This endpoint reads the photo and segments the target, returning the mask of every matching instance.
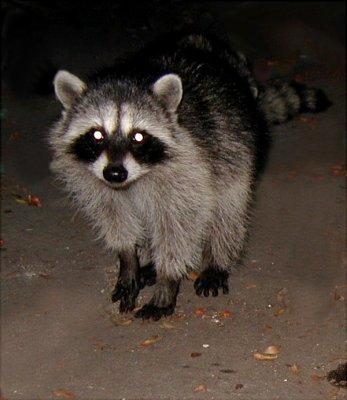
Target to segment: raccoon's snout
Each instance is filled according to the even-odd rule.
[[[103,176],[108,182],[113,183],[121,183],[125,182],[128,176],[128,171],[124,167],[122,164],[109,164],[103,171]]]

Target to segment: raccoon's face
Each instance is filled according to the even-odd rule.
[[[56,94],[66,110],[63,115],[66,120],[66,131],[60,139],[65,144],[65,152],[106,184],[115,189],[123,189],[150,172],[153,166],[161,163],[170,158],[170,150],[174,144],[173,138],[169,128],[170,117],[174,114],[182,98],[182,87],[180,78],[176,75],[170,74],[165,75],[156,81],[152,87],[152,97],[148,94],[141,98],[141,94],[123,97],[117,90],[116,86],[108,84],[99,87],[95,86],[89,90],[79,78],[65,71],[59,71],[54,80]]]

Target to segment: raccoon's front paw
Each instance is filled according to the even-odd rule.
[[[132,311],[135,307],[135,302],[140,290],[139,283],[133,279],[129,281],[124,281],[120,280],[118,281],[112,294],[112,302],[120,301],[119,310],[121,313],[128,312]]]
[[[145,266],[140,268],[139,276],[140,284],[140,289],[143,289],[147,284],[147,286],[151,286],[155,284],[157,275],[155,267],[153,264],[149,264]]]
[[[214,297],[218,296],[218,290],[222,289],[223,293],[225,294],[229,293],[228,282],[228,276],[229,276],[228,272],[219,270],[211,267],[203,271],[195,281],[194,286],[197,295],[203,295],[208,298],[210,290]]]
[[[140,310],[135,313],[135,317],[138,318],[149,319],[153,319],[154,321],[158,321],[161,317],[166,316],[164,317],[169,316],[173,314],[175,308],[175,304],[170,304],[166,307],[161,307],[157,306],[152,303],[148,303],[143,306]]]

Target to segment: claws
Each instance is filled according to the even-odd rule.
[[[116,286],[112,294],[112,302],[120,301],[119,310],[121,313],[128,312],[132,311],[135,307],[135,302],[140,290],[137,283],[134,279],[130,281],[119,281]]]
[[[158,321],[161,317],[165,316],[165,317],[173,314],[175,308],[175,304],[171,304],[166,307],[159,307],[153,304],[149,303],[150,304],[145,304],[140,310],[135,313],[135,317],[138,318],[149,319],[153,319],[154,321]]]
[[[206,297],[208,297],[211,291],[212,296],[214,297],[218,296],[219,289],[223,290],[222,291],[224,295],[229,293],[228,280],[228,272],[219,270],[212,268],[208,268],[200,274],[200,276],[195,280],[194,285],[195,290],[197,295],[202,295],[202,294]]]
[[[135,302],[140,290],[146,286],[153,286],[156,282],[156,271],[152,264],[141,268],[140,267],[139,276],[137,279],[125,280],[120,279],[116,285],[115,289],[112,293],[112,302],[120,301],[119,310],[122,313],[128,312],[132,311],[135,307]]]

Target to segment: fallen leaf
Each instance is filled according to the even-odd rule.
[[[16,142],[20,139],[20,135],[21,136],[19,132],[15,131],[16,132],[12,132],[9,137],[9,141],[12,142]]]
[[[224,318],[228,318],[232,317],[233,313],[232,312],[228,310],[224,310],[224,311],[218,313],[218,316]]]
[[[287,364],[287,365],[292,373],[296,374],[297,375],[299,373],[300,369],[298,365],[296,364],[292,364],[294,365]]]
[[[10,272],[5,275],[6,278],[13,278],[18,276],[19,274],[19,272],[17,271],[12,271],[14,272]]]
[[[140,343],[140,347],[146,347],[151,346],[157,343],[162,340],[163,337],[159,335],[154,335]]]
[[[113,347],[109,344],[105,343],[97,343],[93,345],[98,349],[103,350],[107,349],[111,349]]]
[[[27,204],[27,201],[24,199],[19,195],[17,195],[15,199],[16,202],[20,204]]]
[[[254,353],[253,355],[256,360],[261,361],[272,361],[276,359],[277,359],[278,355],[276,354],[268,354],[258,353]]]
[[[347,285],[338,285],[336,286],[335,287],[334,296],[334,300],[337,301],[344,301],[346,297],[341,294],[339,292],[340,289],[344,289],[347,288]]]
[[[54,396],[65,399],[76,399],[76,395],[71,391],[65,390],[54,390],[53,393]]]
[[[202,309],[197,309],[196,311],[195,309],[195,314],[201,316],[206,314],[206,310]]]
[[[193,389],[193,392],[197,393],[200,392],[207,392],[208,390],[208,389],[207,385],[201,384],[203,385],[200,385]]]
[[[39,197],[33,196],[30,194],[25,198],[24,198],[20,195],[16,195],[15,200],[17,203],[22,204],[26,204],[32,206],[40,207],[42,206],[42,202]]]
[[[347,170],[344,166],[334,165],[336,166],[332,166],[331,169],[332,175],[337,176],[347,176]]]
[[[284,313],[286,310],[286,308],[281,308],[275,312],[274,315],[275,316],[279,316],[283,314],[284,314]]]
[[[270,67],[274,66],[277,66],[279,64],[278,60],[267,60],[266,63],[267,66],[272,66]]]
[[[340,389],[339,387],[335,387],[333,388],[329,388],[328,392],[327,390],[328,397],[329,395],[329,398],[333,399],[337,399],[337,397],[338,393],[339,395]]]
[[[121,319],[123,320],[115,321],[115,325],[120,326],[128,326],[132,324],[133,322],[133,320],[131,319]]]
[[[339,294],[337,290],[335,290],[334,295],[334,300],[337,301],[344,301],[345,299],[343,295]]]
[[[305,117],[301,116],[300,118],[299,116],[299,121],[306,123],[308,123],[306,122],[310,123],[318,121],[318,118],[316,117]]]
[[[48,279],[54,279],[54,277],[50,274],[43,272],[41,273],[39,273],[38,276],[44,279],[50,280]]]
[[[285,302],[285,298],[288,293],[288,289],[287,288],[283,288],[278,292],[277,296],[277,300],[279,303],[283,303]]]
[[[273,346],[269,346],[265,349],[264,354],[271,355],[276,355],[280,353],[281,349],[281,347],[280,346],[276,346],[272,345]]]
[[[27,198],[27,204],[33,206],[40,207],[42,206],[42,202],[40,198],[35,196],[33,196],[29,194]]]
[[[257,285],[255,284],[250,284],[246,286],[246,289],[253,289],[257,287]]]
[[[192,358],[194,358],[198,357],[202,355],[202,353],[196,352],[192,352],[191,355]]]
[[[160,326],[161,328],[166,329],[175,329],[176,327],[174,325],[164,321]]]
[[[321,376],[316,374],[312,374],[311,377],[312,380],[316,382],[319,382],[325,379],[325,376]]]
[[[131,348],[130,348],[126,350],[127,352],[134,353],[135,351],[135,349]]]

